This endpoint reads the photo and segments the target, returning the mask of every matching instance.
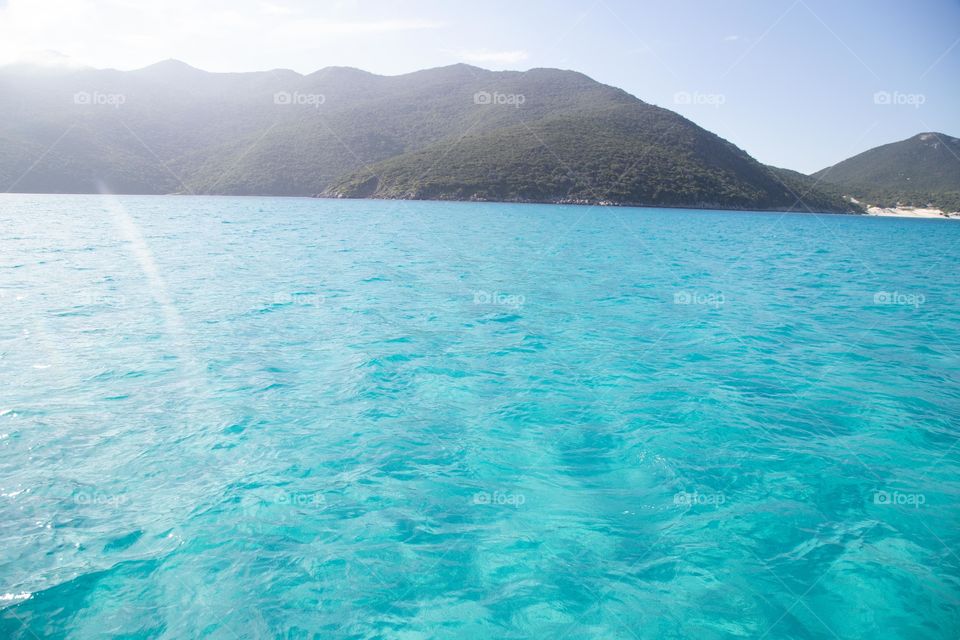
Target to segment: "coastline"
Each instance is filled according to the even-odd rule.
[[[594,201],[568,199],[546,200],[527,199],[503,200],[436,198],[360,197],[350,197],[319,194],[202,194],[178,192],[168,193],[119,193],[77,192],[73,193],[12,191],[0,195],[66,196],[169,197],[250,198],[276,198],[338,200],[348,200],[453,202],[468,203],[556,205],[598,207],[670,209],[698,211],[702,210],[767,213],[783,213],[807,215],[837,215],[855,217],[884,217],[914,219],[933,219],[960,220],[960,212],[944,213],[941,209],[902,207],[891,208],[869,207],[864,212],[811,210],[798,207],[788,208],[757,208],[735,207],[705,203],[693,205],[650,204],[607,201]]]
[[[376,196],[357,197],[320,193],[309,196],[316,199],[339,200],[419,201],[515,204],[525,204],[633,208],[650,208],[698,210],[794,213],[816,215],[840,215],[861,216],[866,214],[860,211],[839,211],[814,210],[804,207],[741,207],[712,203],[680,204],[664,204],[581,199],[572,198],[538,199],[519,198],[498,200],[472,197],[468,198]]]
[[[960,212],[946,213],[939,209],[931,208],[900,207],[890,208],[876,207],[872,206],[867,208],[866,215],[880,217],[892,217],[922,219],[945,219],[960,220]]]

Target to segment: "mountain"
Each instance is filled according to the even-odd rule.
[[[947,211],[960,211],[960,139],[938,132],[925,132],[904,140],[876,147],[812,174],[813,178],[820,180],[827,190],[838,191],[877,206],[895,206],[899,203],[914,206],[932,205]]]
[[[324,192],[325,196],[546,202],[567,202],[778,209],[791,208],[802,209],[800,190],[792,191],[775,168],[763,166],[737,147],[666,109],[640,104],[626,104],[566,113],[451,141],[444,141],[360,169],[335,182]],[[816,210],[849,210],[840,199],[813,192],[802,203]]]
[[[462,64],[394,76],[380,76],[347,67],[329,67],[305,76],[286,69],[249,73],[208,73],[173,59],[134,71],[15,67],[0,68],[0,187],[10,191],[54,192],[173,193],[506,200],[510,201],[577,202],[730,208],[853,211],[856,207],[784,171],[762,165],[739,148],[682,117],[576,72],[553,69],[494,72]]]

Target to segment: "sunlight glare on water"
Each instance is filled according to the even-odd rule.
[[[347,201],[270,198],[3,195],[0,203],[0,637],[165,637],[704,638],[949,637],[958,627],[960,449],[955,448],[960,404],[958,222],[728,212],[459,203]]]

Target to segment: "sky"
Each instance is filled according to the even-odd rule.
[[[553,67],[577,70],[647,101],[676,111],[743,148],[760,161],[809,173],[872,147],[933,130],[960,138],[960,0],[583,0],[490,0],[472,3],[431,0],[381,1],[223,0],[0,0],[0,63],[27,60],[88,65],[103,68],[136,69],[171,57],[209,71],[244,71],[289,68],[305,74],[327,66],[350,66],[389,75],[462,62],[496,70]]]

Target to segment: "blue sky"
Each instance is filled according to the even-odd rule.
[[[464,61],[491,69],[568,68],[623,88],[646,101],[671,108],[742,147],[763,162],[809,172],[866,149],[931,129],[960,137],[960,1],[826,0],[677,0],[673,2],[628,0],[448,2],[430,0],[309,2],[296,0],[155,0],[0,0],[0,61],[37,56],[36,51],[51,50],[96,67],[135,68],[172,57],[211,71],[241,71],[286,67],[305,73],[330,65],[353,66],[389,75]]]

